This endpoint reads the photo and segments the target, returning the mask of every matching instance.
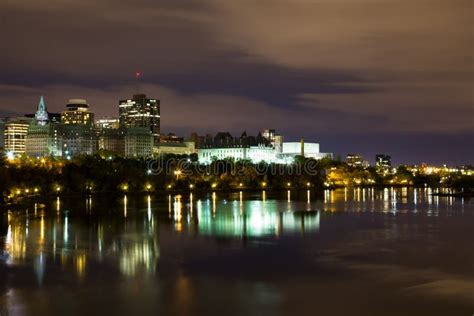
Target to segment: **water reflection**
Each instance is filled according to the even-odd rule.
[[[284,192],[277,199],[269,192],[263,190],[252,195],[241,191],[229,196],[222,193],[213,192],[206,196],[189,194],[160,197],[151,196],[133,197],[125,195],[110,205],[89,196],[81,201],[68,202],[57,198],[46,205],[38,201],[28,208],[3,216],[0,225],[0,262],[9,266],[20,265],[32,266],[38,285],[43,285],[49,274],[59,265],[64,271],[72,271],[80,281],[86,279],[93,263],[108,264],[125,277],[149,276],[156,274],[160,256],[161,230],[167,230],[176,235],[191,236],[199,235],[240,239],[289,235],[298,236],[312,234],[318,235],[326,220],[332,216],[329,212],[366,213],[376,213],[386,216],[396,216],[403,214],[438,216],[462,213],[472,205],[460,198],[435,196],[430,188],[413,189],[401,188],[387,188],[380,190],[369,188],[346,189],[340,190],[325,190],[319,198],[310,190]]]
[[[242,192],[239,192],[239,200],[233,202],[219,201],[214,193],[211,198],[212,204],[208,200],[203,203],[198,200],[197,207],[197,218],[190,213],[188,217],[190,220],[188,224],[189,229],[197,225],[199,233],[203,235],[253,237],[267,235],[276,235],[282,232],[292,232],[301,230],[303,224],[306,231],[318,231],[319,227],[319,212],[315,211],[305,210],[298,212],[287,212],[287,207],[286,203],[275,201],[258,200],[246,201],[242,201]],[[182,222],[182,214],[183,210],[180,204],[176,204],[173,210],[175,227],[176,231],[180,231],[183,229]]]

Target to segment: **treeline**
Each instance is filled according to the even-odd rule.
[[[241,190],[264,189],[272,190],[314,188],[319,189],[346,186],[421,186],[457,188],[472,192],[474,187],[474,176],[455,173],[426,174],[414,172],[405,166],[398,167],[394,173],[392,169],[364,168],[353,168],[342,162],[328,159],[316,160],[297,157],[293,164],[281,165],[262,163],[254,164],[249,161],[217,160],[208,165],[197,164],[197,155],[185,156],[166,155],[153,160],[139,159],[129,159],[104,155],[79,156],[69,160],[59,160],[52,158],[35,159],[24,157],[9,161],[0,157],[0,202],[11,201],[30,195],[69,194],[82,194],[116,192],[133,192],[171,190],[181,191],[186,190]]]
[[[335,163],[328,173],[327,180],[331,186],[399,186],[409,186],[422,187],[426,186],[434,188],[441,187],[445,187],[457,189],[463,189],[469,191],[473,191],[474,187],[474,175],[470,175],[464,174],[460,171],[456,172],[441,172],[428,174],[414,170],[402,165],[395,169],[395,171],[388,169],[373,167],[361,168],[348,166],[346,163]]]
[[[313,161],[310,172],[306,172],[303,165],[299,163],[288,165],[253,164],[248,161],[235,162],[231,160],[216,161],[206,166],[198,164],[196,156],[182,156],[168,155],[155,160],[139,159],[127,159],[119,157],[105,157],[97,155],[95,156],[79,156],[69,160],[59,160],[52,158],[33,159],[25,157],[8,162],[4,157],[0,161],[0,189],[4,200],[13,200],[26,195],[45,194],[82,194],[125,191],[132,192],[170,190],[222,190],[266,188],[273,189],[309,187],[323,187],[325,178],[325,163]]]

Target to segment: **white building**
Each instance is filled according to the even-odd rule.
[[[248,147],[243,147],[209,148],[202,148],[198,150],[198,158],[200,163],[208,164],[214,160],[223,160],[221,159],[231,158],[235,160],[250,160],[255,163],[263,161],[272,161],[275,159],[277,151],[273,147],[265,146],[250,146]]]
[[[198,158],[200,163],[208,164],[214,160],[220,160],[228,158],[231,158],[235,160],[250,160],[254,163],[258,163],[262,161],[270,163],[289,163],[293,162],[295,157],[302,154],[301,142],[283,142],[281,152],[276,148],[269,146],[232,147],[228,148],[200,148],[198,151]],[[332,157],[332,154],[328,153],[319,153],[319,143],[304,143],[303,150],[304,156],[308,158],[319,159],[326,157]]]

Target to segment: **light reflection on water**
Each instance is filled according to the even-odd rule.
[[[399,188],[387,188],[380,190],[372,188],[347,188],[334,191],[326,190],[319,196],[309,190],[298,192],[290,190],[277,197],[264,190],[254,194],[242,191],[232,194],[213,192],[206,196],[190,193],[169,195],[162,197],[154,196],[134,197],[125,195],[110,205],[91,195],[80,203],[57,199],[51,203],[42,204],[38,201],[26,209],[9,213],[2,221],[4,236],[0,236],[0,269],[7,267],[30,267],[34,272],[36,286],[44,286],[50,276],[74,274],[77,281],[84,282],[88,277],[93,278],[100,267],[114,271],[126,279],[157,277],[161,260],[168,260],[190,240],[197,238],[209,238],[216,240],[244,241],[249,240],[269,240],[273,242],[283,237],[293,238],[298,245],[306,238],[317,240],[324,235],[324,228],[337,218],[335,214],[364,214],[368,216],[388,216],[392,218],[402,215],[435,217],[444,216],[462,216],[467,208],[472,221],[472,202],[457,198],[433,196],[430,188],[415,189]],[[384,231],[384,238],[389,239],[412,233],[403,226],[393,225]],[[164,252],[162,248],[163,237],[167,240]],[[338,236],[339,232],[327,233]],[[216,246],[209,244],[211,250]]]

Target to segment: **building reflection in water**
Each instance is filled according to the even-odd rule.
[[[296,232],[300,231],[311,232],[317,232],[319,228],[320,215],[319,212],[310,210],[306,207],[300,211],[292,212],[286,212],[288,205],[279,201],[258,200],[242,201],[242,192],[239,192],[239,199],[229,203],[226,201],[218,201],[214,192],[211,196],[212,203],[208,200],[203,203],[198,199],[196,207],[197,208],[196,217],[189,216],[190,220],[197,224],[197,229],[200,234],[208,235],[238,237],[251,237],[269,235],[277,235],[283,232]],[[182,205],[176,204],[173,210],[174,214],[173,218],[176,231],[181,232],[183,228],[182,214],[183,210]]]
[[[144,276],[151,275],[155,273],[159,255],[159,249],[157,239],[156,237],[145,238],[141,236],[124,238],[114,242],[112,249],[113,253],[117,254],[119,259],[119,269],[124,275],[130,277],[140,275]]]
[[[323,201],[319,201],[308,190],[299,196],[297,191],[288,191],[278,200],[267,197],[272,194],[263,190],[256,195],[257,200],[245,200],[243,192],[236,193],[229,201],[214,192],[204,199],[190,195],[168,195],[168,210],[166,210],[166,197],[158,203],[152,195],[131,199],[125,195],[114,202],[115,212],[99,215],[105,208],[90,196],[71,207],[67,200],[55,199],[47,206],[36,203],[22,213],[8,213],[0,216],[0,260],[8,265],[30,265],[34,271],[39,285],[43,283],[49,271],[57,265],[76,274],[78,279],[87,278],[87,272],[93,265],[91,261],[110,261],[115,262],[119,272],[128,277],[147,276],[155,273],[160,255],[158,227],[166,226],[181,234],[190,234],[242,238],[264,236],[279,236],[286,233],[304,233],[319,232],[321,212],[315,208],[332,212],[381,212],[389,216],[407,212],[423,212],[431,217],[463,210],[465,200],[451,197],[435,196],[430,188],[411,189],[395,188],[376,189],[370,188],[336,190],[324,190]],[[141,198],[140,207],[134,202]],[[157,215],[161,210],[163,217]]]
[[[153,274],[156,268],[159,256],[158,236],[154,228],[151,197],[147,197],[146,205],[147,209],[143,217],[129,216],[124,221],[123,217],[113,217],[106,220],[106,226],[101,218],[93,222],[84,222],[82,216],[70,216],[79,209],[71,209],[57,214],[61,200],[56,200],[51,205],[53,216],[49,215],[44,205],[34,204],[35,212],[4,216],[1,220],[2,233],[0,237],[0,260],[9,265],[31,265],[36,277],[38,285],[42,285],[48,273],[48,266],[56,272],[55,266],[60,266],[64,272],[70,271],[76,275],[79,281],[87,277],[88,261],[93,260],[102,261],[105,257],[109,260],[116,261],[120,272],[125,276],[148,275]],[[92,198],[88,197],[85,203],[75,204],[81,205],[85,214],[89,214],[92,210]],[[127,196],[123,196],[124,213],[127,217]]]

